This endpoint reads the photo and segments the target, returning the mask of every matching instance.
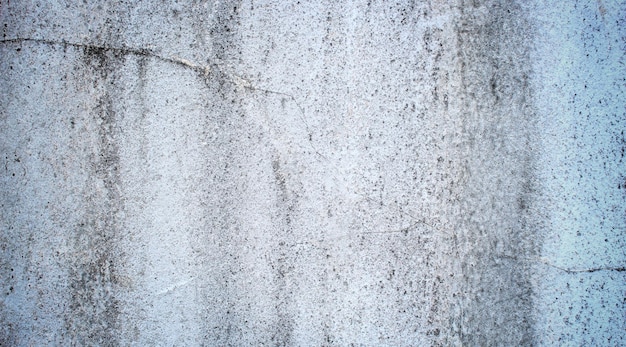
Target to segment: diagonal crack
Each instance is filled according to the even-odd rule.
[[[0,40],[0,43],[15,43],[32,42],[45,45],[56,46],[60,45],[86,49],[96,49],[140,56],[151,57],[161,61],[173,64],[196,71],[205,75],[210,74],[212,70],[211,66],[204,66],[180,57],[169,57],[158,54],[152,50],[144,48],[118,47],[107,45],[99,45],[73,42],[32,38],[13,38]],[[245,89],[285,96],[294,102],[302,114],[301,119],[308,129],[308,124],[303,118],[304,111],[293,95],[285,92],[271,90],[254,86],[249,80],[235,74],[227,72],[220,64],[216,63],[212,66],[230,78],[231,82],[236,85]]]
[[[557,269],[567,273],[590,273],[602,271],[611,271],[624,272],[626,271],[626,267],[597,267],[591,268],[575,269],[562,267],[551,263],[544,259],[540,259],[540,262],[546,265]]]
[[[268,93],[284,96],[291,100],[297,107],[299,111],[298,116],[304,125],[309,138],[309,144],[315,153],[323,158],[325,158],[311,142],[311,133],[310,126],[306,120],[304,110],[293,95],[285,92],[277,91],[259,87],[256,86],[248,80],[236,74],[228,72],[221,64],[215,63],[210,66],[206,66],[178,57],[169,57],[158,54],[152,50],[143,48],[123,47],[119,47],[108,45],[99,45],[73,42],[33,38],[13,38],[0,40],[1,44],[31,42],[51,46],[67,46],[85,49],[96,49],[115,52],[125,55],[133,55],[149,57],[168,63],[177,65],[197,72],[204,76],[208,76],[214,68],[228,77],[233,84],[246,90]]]
[[[117,52],[123,54],[130,54],[140,56],[152,57],[161,61],[181,66],[207,75],[211,71],[210,67],[196,64],[185,59],[162,56],[149,49],[142,48],[122,47],[118,47],[107,45],[100,45],[70,42],[64,41],[30,38],[13,38],[0,40],[0,43],[15,43],[32,42],[52,46],[67,46],[86,49],[98,49],[108,51]]]
[[[423,220],[419,220],[406,227],[399,229],[390,230],[372,231],[365,231],[358,234],[364,235],[369,234],[388,234],[401,233],[408,234],[408,232],[414,229],[419,225],[423,225],[433,230],[438,230]]]

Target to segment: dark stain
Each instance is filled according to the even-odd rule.
[[[286,313],[287,311],[284,306],[288,304],[280,302],[277,307],[278,311],[278,320],[276,325],[274,328],[275,332],[272,336],[272,345],[279,346],[293,346],[293,340],[292,336],[293,334],[294,326],[293,320],[290,314]]]
[[[121,208],[120,178],[119,169],[120,164],[118,144],[116,140],[118,129],[112,94],[116,88],[115,73],[121,55],[107,49],[88,47],[83,50],[86,75],[90,76],[93,89],[101,95],[92,112],[93,120],[98,126],[98,151],[91,163],[93,173],[86,192],[86,212],[81,223],[77,227],[75,239],[76,262],[70,267],[70,278],[71,302],[66,319],[66,325],[74,343],[81,345],[92,345],[113,346],[118,345],[116,332],[119,328],[118,318],[119,312],[119,301],[115,296],[117,259],[115,243],[119,228],[117,218],[118,213]]]
[[[216,136],[207,136],[207,142],[216,145],[210,148],[209,157],[219,152],[219,164],[206,162],[207,174],[226,185],[216,192],[206,193],[213,197],[218,193],[220,202],[208,209],[206,213],[215,217],[207,222],[206,230],[199,235],[208,238],[217,238],[220,248],[203,247],[216,252],[216,256],[207,254],[200,259],[204,271],[219,279],[220,284],[202,291],[201,296],[206,300],[219,300],[219,304],[212,306],[205,305],[199,308],[206,319],[203,323],[201,345],[238,345],[243,334],[250,333],[250,329],[258,329],[260,323],[249,320],[250,305],[244,306],[237,298],[250,293],[241,293],[239,289],[247,285],[239,283],[244,266],[240,258],[245,237],[247,230],[241,230],[238,218],[232,212],[238,201],[231,193],[237,190],[228,184],[239,181],[235,157],[242,147],[241,138],[239,134],[242,110],[239,106],[238,88],[219,66],[211,62],[239,60],[241,54],[236,37],[239,23],[239,2],[212,2],[211,15],[200,18],[193,24],[197,35],[203,38],[198,44],[203,45],[204,39],[210,46],[211,55],[205,63],[211,67],[210,75],[203,70],[195,69],[207,89],[206,108],[221,111],[208,113],[204,123],[208,133],[213,133],[213,129],[219,129]],[[225,265],[215,270],[215,264],[205,261],[214,257]],[[273,331],[273,323],[263,327],[264,331]],[[220,235],[211,235],[216,232]]]
[[[16,332],[15,325],[7,318],[3,317],[0,323],[2,323],[2,327],[0,327],[0,346],[16,346],[20,345],[18,336]],[[2,306],[3,310],[4,313],[4,308]]]
[[[624,135],[624,131],[623,129],[620,133],[620,137],[618,141],[619,141],[620,155],[619,162],[621,163],[623,160],[624,162],[624,154],[626,151],[626,138]]]
[[[494,98],[496,103],[499,102],[500,99],[497,86],[497,77],[495,74],[491,79],[489,84],[491,93]]]
[[[216,8],[213,9],[214,15],[213,20],[206,32],[203,29],[198,35],[211,37],[211,50],[214,54],[207,62],[211,68],[211,74],[207,76],[205,70],[194,68],[202,77],[208,90],[216,90],[223,101],[230,100],[234,103],[237,93],[237,87],[215,62],[222,61],[230,61],[239,58],[241,51],[238,47],[236,36],[238,27],[240,23],[239,13],[240,1],[235,1],[231,2],[223,2],[215,3]],[[225,106],[233,109],[233,105]]]
[[[216,60],[227,60],[231,54],[235,54],[236,55],[242,53],[235,49],[238,45],[235,44],[238,25],[240,26],[240,21],[238,8],[241,8],[241,1],[235,1],[231,2],[223,2],[218,3],[218,8],[214,10],[217,14],[212,26],[209,31],[209,36],[213,39],[212,44]]]
[[[325,333],[323,339],[324,343],[323,346],[331,346],[335,344],[334,342],[334,338],[327,333]]]
[[[451,335],[457,337],[462,345],[533,345],[532,285],[530,277],[531,261],[536,254],[538,245],[536,217],[531,214],[535,189],[534,158],[532,154],[533,118],[532,91],[528,85],[530,34],[533,29],[517,3],[490,1],[469,1],[460,6],[462,14],[456,28],[461,86],[459,94],[467,96],[460,107],[468,109],[475,107],[478,111],[467,111],[468,117],[462,118],[462,133],[466,141],[458,156],[465,159],[461,170],[467,171],[466,180],[455,185],[454,190],[463,189],[458,198],[466,208],[462,208],[458,229],[463,231],[455,241],[459,249],[461,276],[454,279],[460,281],[461,288],[455,296],[462,315],[452,319]],[[487,182],[470,174],[478,166],[493,166],[502,176],[502,182]],[[525,150],[515,151],[499,145],[514,140],[517,148],[526,146]],[[514,125],[505,129],[495,126],[504,119]],[[501,189],[512,189],[511,198],[502,198]],[[498,262],[494,260],[502,258],[502,253],[517,255]],[[462,5],[472,5],[487,10],[488,14],[479,13],[471,6]],[[492,159],[504,161],[506,165],[491,163]],[[482,245],[500,245],[500,249]],[[518,105],[512,112],[510,105]],[[476,126],[481,122],[488,126]]]
[[[284,175],[281,170],[279,159],[275,158],[272,162],[272,167],[275,179],[280,192],[280,198],[282,202],[286,202],[288,199],[288,193],[286,185],[286,179]]]
[[[292,299],[288,284],[288,280],[293,269],[294,262],[288,242],[292,230],[292,215],[295,208],[287,186],[287,178],[282,171],[279,158],[275,157],[272,161],[272,168],[278,191],[278,205],[282,213],[285,222],[284,231],[284,235],[280,236],[276,250],[277,256],[272,267],[275,271],[276,291],[276,300],[277,320],[272,340],[273,345],[285,346],[292,345],[292,338],[294,326],[293,319],[290,312],[291,301]]]
[[[104,47],[98,46],[84,46],[83,49],[84,60],[87,65],[95,69],[100,72],[106,72],[107,64],[107,58],[106,54],[108,50]]]

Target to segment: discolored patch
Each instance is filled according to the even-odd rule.
[[[535,181],[532,151],[529,147],[533,136],[532,102],[527,77],[530,72],[528,32],[533,31],[520,7],[514,3],[505,5],[494,1],[486,1],[463,7],[457,30],[461,86],[458,94],[467,96],[462,105],[462,135],[465,145],[460,148],[458,154],[465,162],[463,169],[466,181],[456,187],[459,193],[459,215],[453,217],[459,221],[455,227],[461,259],[462,276],[460,280],[461,289],[457,294],[460,317],[454,322],[452,334],[458,336],[462,345],[527,345],[533,343],[533,289],[530,278],[531,260],[537,251],[536,231],[531,213],[532,200]]]
[[[118,231],[118,214],[123,204],[120,192],[119,151],[117,140],[118,127],[110,89],[115,83],[115,71],[118,60],[113,51],[96,47],[85,47],[84,52],[84,60],[87,76],[91,76],[93,87],[100,94],[92,112],[92,122],[97,128],[97,142],[90,165],[91,174],[85,192],[87,204],[83,220],[75,229],[75,260],[70,269],[70,277],[71,303],[65,319],[71,340],[78,344],[95,344],[105,346],[117,345],[119,302],[115,295],[117,262],[115,242]]]

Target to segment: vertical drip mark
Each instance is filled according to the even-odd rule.
[[[529,208],[532,203],[534,176],[532,151],[530,145],[533,134],[532,104],[527,80],[529,71],[528,41],[525,37],[531,29],[518,5],[514,3],[501,5],[496,2],[487,2],[474,8],[462,6],[457,30],[460,89],[458,93],[463,97],[458,113],[462,141],[457,153],[458,159],[462,163],[460,175],[466,178],[457,188],[460,196],[457,215],[452,216],[456,221],[457,245],[460,255],[461,278],[457,304],[459,317],[455,319],[453,331],[463,345],[521,345],[532,344],[532,289],[529,260],[537,248]]]
[[[242,243],[246,242],[237,213],[232,212],[238,209],[237,190],[237,183],[240,178],[236,164],[241,146],[240,140],[237,135],[241,110],[237,102],[237,89],[224,72],[212,65],[210,75],[205,73],[203,77],[207,92],[206,121],[207,143],[215,144],[205,153],[209,158],[214,156],[215,160],[207,161],[207,172],[213,182],[221,182],[218,190],[207,190],[206,201],[218,200],[206,212],[211,218],[207,221],[205,234],[207,241],[213,240],[213,244],[206,243],[207,254],[202,256],[202,273],[211,273],[217,281],[203,290],[203,301],[215,303],[210,307],[202,307],[202,314],[204,318],[202,345],[232,345],[241,344],[242,339],[247,337],[250,315],[240,299],[250,293],[240,291],[246,285],[241,282],[240,274],[242,270],[241,249]],[[239,1],[213,3],[211,22],[195,26],[199,28],[206,28],[196,34],[200,36],[207,36],[206,41],[211,43],[210,56],[206,58],[209,65],[215,61],[238,61],[236,36],[239,23],[238,9]],[[211,259],[220,260],[220,266],[213,265]]]
[[[101,93],[93,112],[93,120],[97,128],[97,149],[91,162],[91,176],[88,181],[85,195],[86,211],[82,221],[77,227],[75,249],[76,253],[75,261],[70,270],[70,279],[71,301],[66,319],[72,342],[79,345],[92,344],[107,346],[117,344],[117,337],[115,333],[118,327],[119,301],[115,296],[116,268],[116,251],[114,242],[119,227],[117,217],[121,204],[119,164],[119,149],[116,140],[117,124],[110,89],[112,68],[110,62],[109,52],[98,48],[85,48],[84,52],[86,68],[94,72],[92,88]]]
[[[272,168],[278,189],[277,204],[284,221],[284,227],[277,230],[283,230],[283,235],[279,235],[278,240],[278,247],[277,251],[278,257],[273,265],[275,273],[276,283],[276,292],[275,297],[276,301],[277,321],[276,329],[272,337],[272,343],[281,346],[287,346],[292,344],[292,338],[294,327],[293,317],[291,316],[290,309],[292,298],[288,280],[293,270],[293,259],[290,259],[289,248],[289,237],[292,233],[292,217],[295,207],[290,196],[287,184],[287,178],[281,168],[280,159],[276,156],[272,162]]]

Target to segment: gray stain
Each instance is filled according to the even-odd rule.
[[[459,187],[461,210],[457,227],[460,243],[462,276],[461,289],[457,299],[461,309],[461,315],[453,324],[453,334],[459,335],[462,345],[527,345],[533,343],[532,288],[530,277],[530,259],[537,253],[536,226],[530,211],[535,181],[530,145],[533,126],[530,92],[526,81],[529,70],[528,53],[518,54],[520,49],[528,50],[529,42],[524,41],[525,33],[532,30],[518,5],[504,6],[488,1],[489,14],[485,23],[480,23],[471,7],[466,7],[457,30],[463,86],[460,94],[472,96],[462,104],[468,110],[463,135],[469,145],[458,153],[464,159],[467,181]],[[484,175],[506,177],[499,182],[490,182]]]
[[[119,302],[115,295],[116,268],[121,265],[116,263],[115,240],[118,229],[117,215],[121,207],[119,149],[116,140],[117,125],[115,111],[113,107],[110,86],[113,82],[116,57],[109,50],[86,47],[84,51],[85,67],[93,76],[94,89],[99,90],[100,95],[92,112],[93,116],[92,120],[98,127],[98,138],[97,149],[91,163],[92,175],[88,184],[86,212],[81,223],[76,228],[75,244],[76,260],[70,270],[70,282],[71,298],[70,311],[66,316],[66,323],[74,343],[81,344],[116,345],[118,324]]]
[[[287,178],[281,168],[280,159],[276,155],[272,161],[272,168],[277,188],[278,188],[277,203],[281,212],[281,219],[284,220],[284,226],[280,227],[281,232],[281,236],[278,236],[278,244],[275,246],[277,255],[274,260],[272,267],[275,272],[274,276],[276,284],[275,302],[277,314],[277,320],[274,333],[272,336],[272,344],[280,346],[287,346],[292,345],[292,336],[294,323],[291,313],[293,311],[290,306],[293,299],[289,288],[290,280],[293,276],[293,264],[295,263],[292,254],[291,242],[293,233],[292,226],[292,220],[295,207],[292,196],[289,192],[287,184]]]

